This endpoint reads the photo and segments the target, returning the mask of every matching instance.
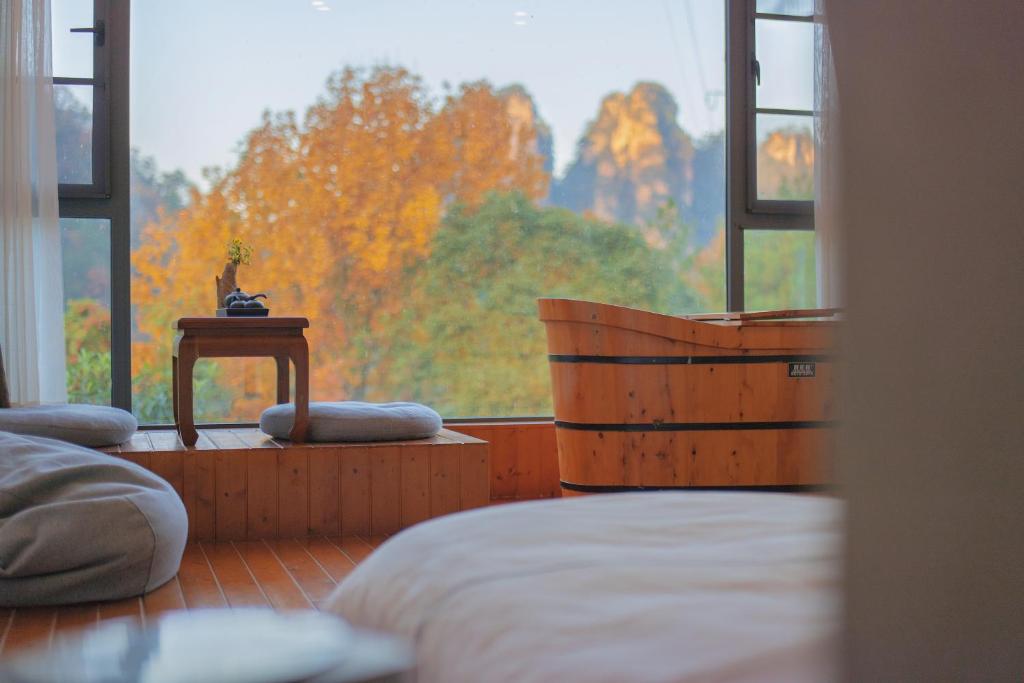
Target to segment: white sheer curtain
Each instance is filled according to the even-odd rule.
[[[66,401],[63,320],[63,294],[61,249],[58,207],[49,0],[1,0],[0,5],[0,346],[4,355],[12,402]]]
[[[815,105],[818,115],[815,119],[815,224],[818,304],[823,307],[841,307],[843,303],[842,289],[843,275],[841,270],[843,247],[842,235],[838,227],[839,206],[837,146],[839,121],[838,95],[828,30],[828,19],[825,9],[825,0],[815,0],[815,10],[817,21],[815,25]]]

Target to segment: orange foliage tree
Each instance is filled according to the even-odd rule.
[[[236,166],[211,173],[209,192],[193,190],[189,206],[175,214],[164,214],[146,227],[134,256],[133,300],[136,305],[136,342],[133,348],[134,373],[167,388],[172,321],[181,316],[210,315],[214,276],[224,264],[228,242],[235,236],[256,247],[252,264],[239,270],[239,284],[248,291],[267,291],[273,315],[302,315],[310,318],[311,380],[314,398],[364,399],[387,372],[390,323],[402,312],[406,271],[429,255],[433,237],[448,204],[477,205],[489,189],[518,189],[535,200],[546,194],[548,178],[530,135],[516,134],[500,95],[485,82],[464,85],[436,108],[420,79],[402,68],[378,67],[368,71],[349,68],[329,77],[325,93],[307,112],[301,125],[293,113],[264,114],[262,124],[245,137]],[[234,396],[234,412],[251,416],[267,405],[273,373],[222,372],[216,381]]]

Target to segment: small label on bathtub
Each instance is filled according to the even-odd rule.
[[[813,362],[791,362],[787,365],[789,369],[788,373],[789,377],[794,377],[798,378],[805,377],[815,377],[816,371],[816,364]]]

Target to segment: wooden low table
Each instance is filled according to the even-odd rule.
[[[175,425],[185,446],[194,446],[198,439],[193,416],[193,373],[195,362],[203,357],[273,357],[277,364],[277,404],[289,403],[289,360],[295,365],[295,421],[290,437],[293,442],[304,443],[308,425],[309,379],[308,345],[302,330],[309,327],[309,319],[298,317],[246,317],[226,318],[211,317],[207,318],[180,318],[173,327],[177,332],[173,346],[172,368],[173,406]]]

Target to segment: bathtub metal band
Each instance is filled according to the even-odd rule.
[[[745,422],[695,422],[673,423],[664,422],[642,423],[580,423],[555,420],[555,428],[583,431],[611,432],[688,431],[751,430],[778,430],[831,428],[837,425],[836,420]]]
[[[797,363],[831,362],[834,358],[830,355],[816,354],[767,355],[668,356],[612,356],[590,355],[548,354],[549,361],[553,363],[581,363],[643,365],[693,365],[738,364]]]

